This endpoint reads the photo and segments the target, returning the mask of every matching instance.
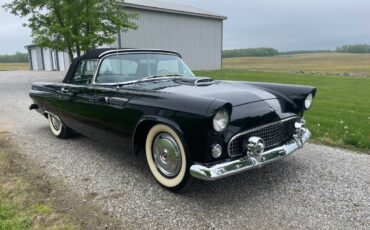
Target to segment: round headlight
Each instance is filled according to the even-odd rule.
[[[309,94],[306,98],[304,103],[305,109],[309,109],[310,108],[312,104],[313,98],[312,94]]]
[[[229,121],[229,114],[227,110],[225,109],[220,109],[215,115],[213,119],[213,126],[215,131],[220,132],[224,131],[228,125]]]

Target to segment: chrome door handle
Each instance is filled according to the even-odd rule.
[[[62,88],[61,91],[61,93],[65,93],[64,94],[68,93],[69,90],[64,88]]]

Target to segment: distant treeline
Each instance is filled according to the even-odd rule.
[[[355,44],[351,45],[344,45],[336,48],[336,52],[349,53],[370,53],[370,45],[366,44]]]
[[[332,50],[296,50],[298,51],[293,51],[279,52],[279,55],[284,55],[299,54],[314,53],[322,53],[335,52]]]
[[[222,56],[225,58],[236,57],[257,57],[274,56],[278,55],[278,51],[276,49],[270,48],[249,48],[245,49],[239,49],[229,50],[225,50],[222,52]]]
[[[249,48],[245,49],[224,50],[222,55],[224,58],[235,57],[264,57],[268,56],[285,55],[297,54],[314,53],[319,53],[336,52],[332,50],[299,50],[293,51],[279,52],[278,50],[271,48]]]
[[[0,63],[27,63],[28,61],[28,55],[27,53],[23,53],[17,52],[17,53],[10,55],[0,55]]]

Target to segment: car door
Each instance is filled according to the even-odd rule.
[[[71,83],[59,83],[57,88],[59,89],[59,101],[58,105],[59,115],[64,123],[69,127],[81,134],[88,135],[94,132],[94,124],[95,116],[94,118],[95,108],[95,91],[94,87],[91,83],[93,75],[95,71],[97,60],[82,60],[79,64],[71,81]]]
[[[110,86],[109,83],[131,81],[137,70],[138,64],[127,56],[122,56],[113,56],[105,58],[102,62],[98,71],[96,79],[95,97],[96,109],[95,117],[96,119],[96,125],[99,130],[96,134],[101,139],[109,140],[113,144],[129,144],[130,138],[132,134],[133,128],[142,114],[138,111],[132,109],[129,103],[133,96],[132,92],[129,90],[125,90],[118,86]]]

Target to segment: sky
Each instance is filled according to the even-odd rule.
[[[346,44],[363,43],[370,43],[370,0],[161,0],[176,3],[190,5],[228,17],[224,24],[224,49],[266,47],[272,47],[280,51],[324,49],[334,49],[338,46]],[[0,12],[0,54],[11,53],[18,51],[25,52],[24,46],[32,43],[30,30],[21,26],[26,20],[6,12],[1,7]],[[5,2],[1,0],[0,5]]]

